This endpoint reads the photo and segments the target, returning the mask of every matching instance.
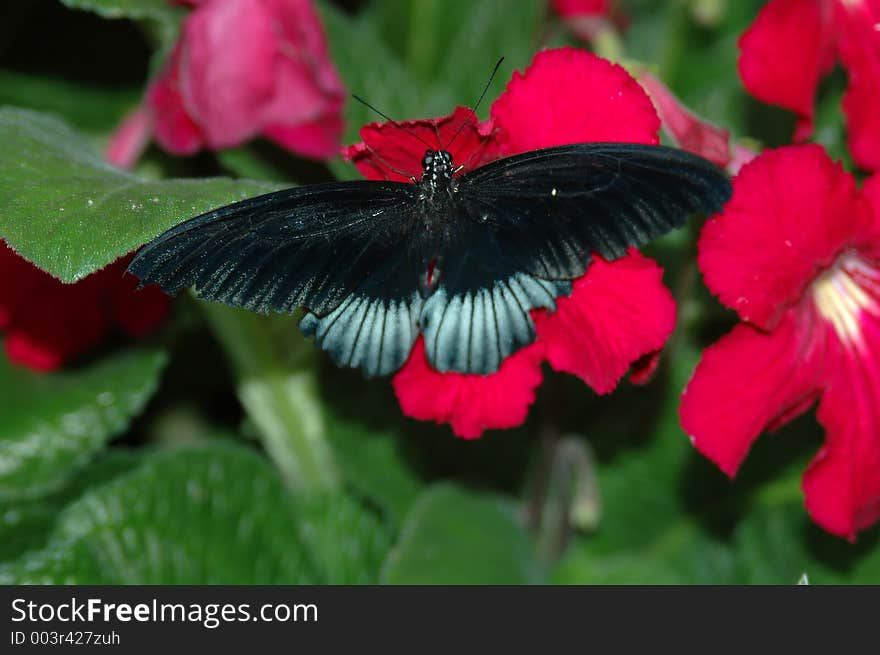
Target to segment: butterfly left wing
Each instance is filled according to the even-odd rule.
[[[422,308],[421,324],[429,361],[437,370],[484,374],[494,372],[506,357],[534,340],[535,331],[529,311],[538,308],[555,309],[555,298],[570,293],[570,281],[584,274],[594,252],[611,261],[682,224],[689,214],[718,212],[731,193],[729,179],[722,170],[700,157],[673,148],[619,143],[595,143],[570,145],[533,151],[489,163],[460,177],[452,205],[454,232],[437,261],[434,289]]]
[[[413,210],[415,189],[412,184],[361,181],[301,187],[275,192],[222,207],[179,224],[143,247],[128,267],[144,284],[156,283],[170,294],[192,286],[202,298],[265,313],[274,311],[290,313],[302,306],[309,310],[300,326],[342,366],[361,367],[367,375],[387,374],[399,368],[406,359],[417,336],[417,322],[422,301],[419,286],[425,282],[427,266]]]

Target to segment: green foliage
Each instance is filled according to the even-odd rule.
[[[124,19],[149,21],[158,31],[161,40],[166,46],[174,39],[185,11],[180,7],[176,7],[166,0],[61,0],[61,2],[72,9],[91,11],[107,19]]]
[[[533,584],[794,584],[806,573],[813,584],[880,582],[880,531],[868,531],[854,546],[813,526],[803,507],[800,475],[823,438],[811,417],[797,422],[770,439],[760,439],[733,484],[695,452],[678,426],[677,401],[702,348],[729,324],[700,284],[694,263],[696,224],[653,247],[680,305],[680,324],[656,381],[642,390],[624,384],[610,397],[595,398],[578,380],[548,374],[526,428],[488,435],[476,443],[453,439],[447,428],[403,419],[389,385],[328,366],[287,316],[261,317],[216,306],[182,302],[166,332],[167,352],[112,344],[80,366],[49,376],[27,373],[0,359],[0,583],[299,584]],[[0,83],[0,129],[0,236],[27,259],[66,282],[74,282],[136,248],[174,224],[219,205],[301,181],[359,177],[353,167],[337,160],[325,167],[302,161],[263,140],[187,159],[150,150],[137,175],[108,166],[97,150],[143,95],[144,72],[162,64],[188,10],[163,0],[60,0],[64,6],[113,20],[107,31],[134,20],[156,50],[118,84],[94,75],[2,64]],[[484,118],[514,71],[524,69],[538,49],[565,44],[583,47],[542,0],[371,0],[346,13],[329,0],[317,0],[332,56],[347,88],[397,120],[439,116],[475,101],[498,57],[506,59],[478,112]],[[793,116],[749,98],[736,76],[737,40],[764,0],[716,2],[712,16],[694,14],[694,1],[623,0],[628,27],[594,46],[654,72],[695,112],[741,137],[776,146],[791,139]],[[545,454],[537,435],[589,441],[602,508],[597,525],[579,533],[569,525],[544,535],[540,501]],[[848,162],[839,102],[847,80],[839,70],[824,82],[818,97],[816,139]],[[358,142],[360,126],[382,118],[351,98],[345,103],[345,143]],[[82,41],[99,50],[101,34],[82,34]],[[173,417],[191,417],[184,438]],[[209,177],[223,171],[254,181]],[[186,440],[199,442],[197,447],[169,447]]]
[[[11,582],[56,583],[129,584],[133,583],[176,584],[308,583],[316,580],[303,547],[299,543],[295,513],[277,476],[261,458],[242,449],[214,445],[210,449],[170,451],[146,456],[138,467],[88,492],[60,512],[57,523],[45,549],[29,553],[4,568],[0,578]]]
[[[92,11],[105,18],[114,19],[122,18],[135,19],[174,20],[182,15],[182,11],[165,0],[60,0],[70,8]]]
[[[126,429],[134,416],[140,413],[157,387],[166,358],[163,352],[135,350],[100,361],[82,370],[49,376],[32,373],[13,366],[4,359],[0,359],[0,425],[4,426],[0,440],[0,501],[23,497],[33,497],[59,487],[69,476],[101,450],[108,441]]]
[[[280,479],[264,459],[243,448],[214,444],[209,448],[173,450],[144,456],[138,466],[83,494],[62,510],[45,548],[29,552],[0,569],[0,580],[8,583],[177,584],[284,584],[372,582],[387,544],[387,535],[368,513],[347,498],[302,504],[288,495]]]
[[[382,581],[391,584],[529,584],[542,582],[542,572],[535,558],[530,540],[509,500],[495,496],[474,494],[450,485],[443,484],[429,488],[417,499],[401,530],[398,542],[382,569]]]
[[[379,570],[391,543],[391,534],[375,514],[366,509],[358,500],[342,495],[329,495],[322,497],[301,500],[298,505],[297,527],[299,538],[309,554],[319,580],[326,584],[377,584]]]
[[[529,62],[537,44],[539,20],[543,7],[539,0],[526,0],[517,3],[517,11],[510,11],[510,4],[504,0],[470,0],[411,2],[375,2],[370,11],[353,18],[325,3],[321,7],[332,55],[349,90],[365,99],[386,114],[398,120],[446,115],[457,105],[471,106],[482,90],[497,60],[504,55],[505,61],[489,91],[479,113],[486,115],[492,100],[500,94],[513,70],[524,68]],[[358,131],[362,125],[384,119],[351,98],[345,105],[346,128],[345,143],[360,142]],[[351,167],[335,163],[334,172],[346,178],[358,177]]]
[[[392,433],[373,431],[355,422],[331,417],[328,428],[328,437],[335,450],[338,463],[348,484],[357,492],[364,495],[387,513],[392,524],[398,525],[418,495],[421,486],[419,481],[407,464]]]
[[[142,90],[136,87],[123,88],[77,83],[55,77],[49,78],[32,74],[0,70],[0,105],[15,105],[61,116],[75,128],[91,133],[101,134],[120,120],[139,101]]]
[[[114,449],[99,455],[91,462],[74,472],[61,488],[44,496],[27,499],[0,500],[0,563],[12,560],[29,551],[37,551],[44,547],[53,528],[58,514],[62,509],[91,488],[96,487],[133,468],[139,461],[135,453],[124,449]]]
[[[276,188],[266,183],[216,179],[146,180],[112,167],[101,159],[86,140],[57,119],[30,111],[3,107],[0,111],[0,141],[5,145],[0,152],[0,236],[21,255],[65,282],[76,281],[138,247],[174,224],[217,206]]]
[[[878,530],[863,536],[864,543],[855,548],[813,526],[804,510],[799,479],[816,445],[810,436],[812,419],[801,420],[773,437],[773,442],[759,441],[735,484],[729,481],[692,449],[677,420],[677,392],[689,377],[696,355],[678,338],[671,347],[673,366],[665,386],[675,397],[663,399],[661,412],[650,424],[641,447],[618,453],[598,466],[603,519],[593,533],[577,535],[550,576],[556,584],[795,584],[805,571],[814,585],[880,581],[880,552],[875,546]],[[600,428],[596,439],[605,437]]]

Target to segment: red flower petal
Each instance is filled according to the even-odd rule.
[[[662,82],[650,73],[644,72],[639,77],[639,81],[649,93],[657,108],[664,129],[681,148],[701,156],[722,167],[727,166],[731,160],[731,151],[728,131],[703,120],[688,110]]]
[[[795,139],[800,141],[811,134],[814,114],[814,97],[820,77],[833,63],[833,38],[830,6],[823,0],[771,0],[762,9],[754,22],[739,40],[740,56],[738,65],[740,76],[747,90],[762,101],[789,109],[797,113],[799,119]]]
[[[276,142],[281,146],[304,156],[319,159],[330,159],[338,153],[340,140],[343,129],[343,122],[341,116],[332,113],[309,122],[304,122],[298,125],[269,125],[264,130],[265,135]]]
[[[8,327],[13,323],[22,304],[26,302],[29,296],[38,292],[38,288],[58,282],[15,253],[4,241],[0,241],[0,330]]]
[[[109,316],[130,335],[138,338],[146,336],[156,329],[167,316],[170,308],[169,297],[157,286],[151,285],[141,289],[137,288],[138,282],[136,277],[126,272],[126,268],[132,256],[126,256],[98,273],[103,276],[107,287]]]
[[[551,0],[551,4],[553,8],[559,15],[567,17],[604,15],[610,11],[610,0]]]
[[[498,137],[504,154],[509,155],[534,149],[571,143],[611,141],[656,144],[660,121],[648,96],[638,83],[622,68],[583,50],[571,48],[540,51],[524,73],[515,72],[505,91],[492,105],[491,116],[499,130]]]
[[[537,345],[530,346],[507,358],[496,373],[484,376],[453,373],[440,373],[430,368],[426,358],[423,340],[419,338],[408,361],[393,379],[393,386],[404,414],[420,420],[433,420],[439,423],[450,423],[455,434],[466,439],[478,438],[487,429],[511,428],[522,424],[535,397],[535,390],[541,382],[541,348]]]
[[[880,94],[880,57],[873,59],[865,59],[862,63],[848,66],[849,84],[843,99],[843,109],[847,117],[848,137],[849,148],[855,161],[859,166],[872,170],[880,170]]]
[[[260,121],[263,108],[272,98],[275,92],[277,40],[272,17],[261,0],[236,0],[232,2],[215,2],[207,4],[191,13],[184,24],[180,65],[180,90],[187,113],[200,128],[208,145],[215,149],[234,146],[255,135],[262,126]]]
[[[784,319],[773,331],[766,333],[744,324],[739,324],[727,335],[705,350],[691,380],[682,395],[680,414],[682,426],[698,450],[715,463],[729,476],[734,476],[752,444],[764,429],[779,427],[807,409],[819,393],[819,365],[816,356],[805,358],[801,348],[803,340],[793,312],[789,312]]]
[[[585,41],[589,42],[596,38],[601,32],[609,26],[608,18],[613,14],[610,0],[551,0],[551,4],[554,10],[566,20],[566,24],[576,36]]]
[[[630,375],[629,380],[632,384],[641,386],[649,383],[653,378],[659,366],[662,350],[656,350],[641,357],[633,363],[630,369]]]
[[[372,123],[362,127],[359,133],[364,142],[347,147],[343,153],[366,178],[376,180],[410,181],[409,176],[420,178],[422,170],[421,162],[426,149],[443,149],[448,146],[456,166],[465,166],[464,170],[470,170],[498,157],[491,121],[479,122],[475,120],[469,108],[457,107],[450,116],[401,122]],[[461,133],[455,138],[457,131],[464,125]],[[449,146],[454,136],[454,142]]]
[[[739,144],[734,144],[731,160],[726,167],[727,171],[732,175],[738,175],[743,166],[757,157],[758,153],[749,147]]]
[[[133,167],[147,146],[152,135],[153,123],[152,113],[144,106],[140,106],[129,114],[112,135],[105,152],[105,157],[107,161],[116,166],[125,169]]]
[[[597,256],[584,276],[574,282],[572,294],[557,301],[557,309],[552,315],[543,310],[533,313],[540,343],[544,344],[547,359],[555,370],[571,373],[578,376],[599,394],[611,392],[630,365],[646,354],[661,349],[674,328],[676,312],[675,302],[667,288],[662,283],[662,269],[653,261],[631,249],[628,256],[609,263]]]
[[[5,349],[10,360],[40,371],[50,371],[56,369],[73,356],[95,345],[103,335],[107,326],[94,285],[86,280],[73,285],[63,285],[59,282],[38,294],[31,294],[21,306],[14,324],[6,334]]]
[[[261,108],[260,121],[266,135],[291,150],[310,157],[326,159],[337,154],[343,129],[341,112],[346,90],[330,59],[322,26],[311,2],[307,0],[261,0],[272,19],[275,33],[274,96]]]
[[[860,166],[873,170],[880,169],[880,69],[880,19],[880,1],[873,4],[862,2],[843,2],[836,5],[838,21],[841,29],[840,42],[840,54],[849,77],[849,84],[843,100],[843,108],[847,118],[849,147],[854,159]]]
[[[148,89],[146,99],[154,117],[155,140],[165,149],[174,154],[183,155],[196,153],[203,146],[203,138],[200,129],[190,117],[185,109],[180,91],[180,59],[181,45],[179,41],[171,54],[165,68]]]
[[[836,366],[830,367],[833,377],[824,394],[817,415],[820,422],[826,429],[825,445],[811,463],[803,479],[807,508],[814,520],[829,532],[852,539],[857,531],[868,527],[880,518],[880,315],[863,313],[861,325],[863,350],[855,351],[841,347]]]
[[[865,235],[866,237],[864,242],[859,244],[859,248],[869,256],[876,260],[880,260],[880,173],[876,173],[864,182],[862,189],[863,196],[867,201],[870,208],[871,219],[870,226]]]
[[[868,215],[858,196],[853,178],[829,158],[819,145],[785,147],[765,152],[744,167],[735,180],[733,196],[722,212],[707,222],[700,237],[698,261],[708,287],[719,296],[721,302],[737,311],[743,319],[766,329],[771,329],[787,307],[798,300],[805,288],[821,270],[831,264],[843,248],[864,231]]]

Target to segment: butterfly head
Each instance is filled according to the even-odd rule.
[[[427,150],[424,155],[422,161],[423,171],[421,181],[427,184],[433,189],[441,188],[450,186],[454,171],[451,153],[445,150]]]

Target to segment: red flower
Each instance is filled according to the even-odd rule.
[[[662,122],[663,129],[680,148],[699,155],[721,167],[726,167],[732,160],[729,132],[702,119],[686,108],[665,84],[649,72],[644,71],[638,75],[639,81],[649,94],[654,103]]]
[[[10,360],[38,371],[53,371],[72,358],[97,345],[110,328],[116,326],[135,337],[145,336],[163,320],[168,311],[168,298],[155,286],[136,291],[137,279],[124,273],[131,256],[121,259],[74,284],[64,284],[17,255],[11,248],[0,242],[0,329],[6,330],[5,349]]]
[[[598,34],[609,26],[609,19],[615,20],[619,18],[611,0],[550,0],[550,4],[555,12],[563,18],[574,34],[585,41],[592,41]]]
[[[633,249],[628,256],[610,263],[596,257],[584,276],[574,282],[571,296],[558,299],[556,312],[537,310],[532,313],[538,334],[535,343],[509,357],[497,372],[487,376],[438,373],[429,367],[420,341],[393,382],[403,413],[416,418],[451,423],[455,434],[468,438],[478,437],[485,429],[513,427],[523,422],[542,378],[541,362],[546,359],[554,369],[578,375],[599,394],[611,391],[633,362],[663,347],[675,322],[675,303],[661,281],[662,270]],[[469,170],[495,158],[537,148],[584,141],[617,141],[656,144],[659,119],[643,89],[622,68],[581,50],[563,49],[540,52],[524,74],[515,72],[505,91],[492,105],[489,122],[470,121],[450,148],[454,161]],[[468,117],[468,110],[458,107],[451,116],[426,120],[368,125],[360,131],[364,142],[348,148],[346,153],[367,178],[407,180],[409,175],[419,175],[425,147],[410,132],[441,149]],[[640,372],[649,371],[654,360],[649,359]]]
[[[848,125],[850,151],[858,164],[869,169],[880,169],[880,113],[876,110],[880,102],[880,29],[880,0],[770,0],[740,40],[739,72],[747,91],[763,101],[781,106],[798,113],[795,140],[804,140],[813,132],[814,98],[820,78],[833,67],[835,59],[839,59],[848,72],[849,84],[843,103]]]
[[[566,17],[587,16],[599,16],[607,14],[611,8],[611,0],[551,0],[551,4],[554,10],[561,15]]]
[[[147,91],[146,107],[152,118],[152,126],[140,124],[142,130],[153,129],[160,146],[175,154],[191,154],[204,147],[215,149],[230,148],[261,134],[295,152],[313,158],[328,158],[337,153],[343,126],[341,112],[345,90],[329,58],[324,34],[316,13],[308,0],[189,0],[194,9],[184,23],[182,34],[161,74],[153,82]],[[120,164],[136,160],[145,139],[133,138],[122,129],[111,146],[112,162]]]
[[[734,476],[754,440],[764,431],[777,428],[804,412],[819,398],[818,420],[826,429],[826,443],[808,467],[803,480],[807,509],[816,522],[831,533],[852,538],[880,518],[880,175],[873,176],[860,194],[853,179],[818,146],[807,145],[767,151],[744,167],[734,183],[734,195],[723,211],[706,224],[699,243],[699,264],[709,288],[729,307],[736,310],[742,321],[733,331],[706,350],[684,394],[680,412],[683,426],[697,448],[730,476]]]

